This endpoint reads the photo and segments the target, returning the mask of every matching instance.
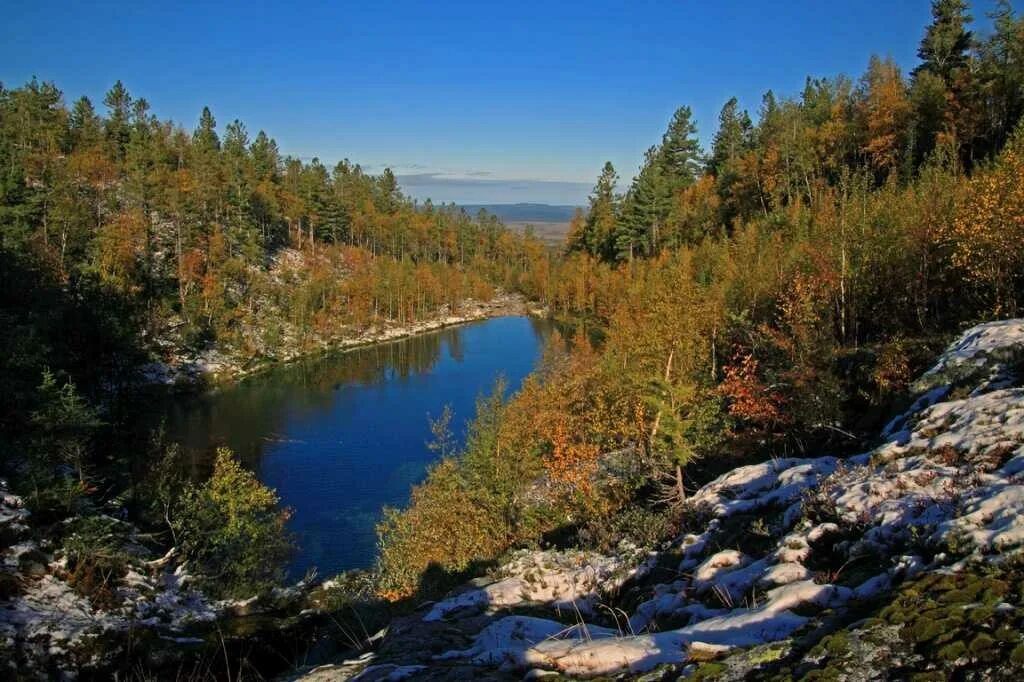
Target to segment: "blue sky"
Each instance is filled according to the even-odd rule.
[[[377,172],[390,164],[410,195],[437,201],[582,203],[604,161],[611,160],[625,182],[634,174],[646,148],[657,141],[676,106],[692,106],[705,144],[709,144],[721,105],[733,94],[754,113],[766,88],[785,95],[799,92],[806,76],[860,75],[872,53],[893,56],[907,71],[916,63],[916,46],[929,19],[929,0],[823,2],[806,0],[749,2],[680,0],[660,2],[367,2],[301,3],[163,2],[101,3],[6,0],[0,14],[0,81],[11,88],[34,76],[57,83],[69,101],[84,93],[98,104],[107,88],[119,77],[134,95],[147,97],[157,115],[193,127],[204,104],[210,106],[221,127],[239,117],[253,134],[261,128],[276,139],[284,153],[331,162],[347,157]],[[973,2],[973,14],[982,26],[995,0]]]

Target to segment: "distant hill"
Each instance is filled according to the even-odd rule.
[[[514,204],[465,204],[461,207],[472,215],[483,209],[497,217],[505,223],[569,223],[577,207],[568,205],[555,205],[535,203],[516,203]]]

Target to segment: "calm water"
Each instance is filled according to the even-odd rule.
[[[219,445],[229,445],[295,512],[290,524],[301,548],[291,567],[292,577],[299,577],[310,567],[317,567],[321,576],[372,565],[375,554],[375,526],[384,505],[404,505],[412,485],[421,481],[435,454],[425,446],[430,437],[428,415],[437,417],[448,403],[454,411],[453,431],[462,439],[477,396],[490,390],[499,375],[504,375],[513,391],[536,365],[552,327],[549,322],[508,316],[283,367],[208,396],[175,401],[165,413],[167,436],[183,445],[197,468],[208,464],[212,450]]]

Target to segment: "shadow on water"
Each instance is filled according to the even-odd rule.
[[[295,511],[290,524],[301,546],[289,572],[296,578],[315,566],[322,576],[371,565],[376,553],[375,527],[384,505],[401,506],[407,501],[411,486],[419,483],[436,455],[425,445],[430,438],[429,418],[439,416],[446,404],[454,410],[453,432],[461,442],[467,420],[473,416],[477,396],[490,389],[502,374],[513,391],[535,366],[553,326],[548,321],[508,316],[387,343],[324,356],[278,368],[208,395],[175,397],[160,405],[148,423],[153,427],[164,419],[168,440],[181,443],[196,479],[207,476],[215,447],[228,446]]]

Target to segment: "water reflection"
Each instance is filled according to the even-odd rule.
[[[455,409],[456,436],[463,437],[465,421],[471,417],[476,396],[489,389],[500,374],[504,374],[513,390],[536,364],[552,326],[543,320],[520,318],[501,318],[302,362],[267,373],[212,395],[178,401],[167,408],[165,415],[168,437],[182,444],[197,472],[209,466],[211,452],[217,445],[227,445],[295,510],[291,527],[298,534],[302,550],[291,568],[295,576],[316,565],[323,575],[372,564],[375,548],[374,527],[383,505],[399,505],[406,502],[410,486],[420,481],[434,454],[425,445],[430,436],[427,415],[438,416],[446,403]]]

